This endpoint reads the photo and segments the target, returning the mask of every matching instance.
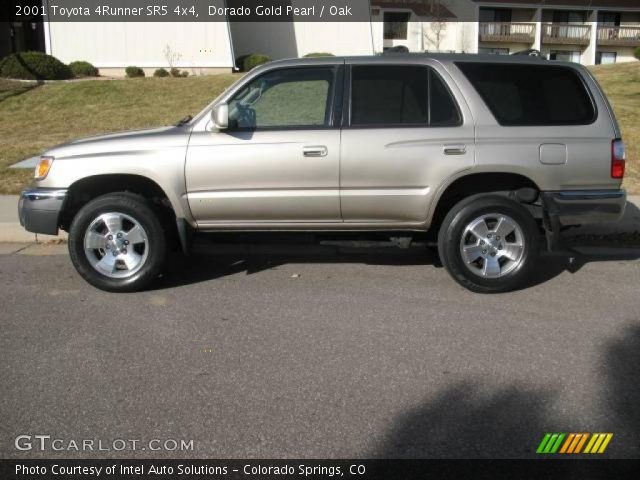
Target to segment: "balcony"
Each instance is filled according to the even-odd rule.
[[[489,42],[533,43],[535,37],[535,23],[489,22],[481,22],[479,25],[479,40]]]
[[[640,46],[640,26],[625,26],[619,27],[599,26],[597,30],[597,44],[605,46],[626,46],[633,47]]]
[[[550,23],[542,25],[542,39],[544,43],[556,44],[579,45],[587,45],[590,43],[591,25]]]

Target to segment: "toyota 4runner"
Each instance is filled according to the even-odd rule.
[[[488,293],[514,289],[527,281],[542,247],[555,248],[560,230],[567,226],[619,220],[625,208],[625,192],[620,189],[625,165],[622,136],[607,99],[588,70],[580,65],[522,56],[506,57],[475,55],[386,55],[374,57],[296,59],[273,62],[255,69],[235,83],[194,118],[171,127],[107,135],[75,141],[44,152],[37,165],[33,187],[22,193],[19,205],[20,220],[28,231],[52,235],[66,229],[71,260],[81,276],[98,288],[111,291],[130,291],[144,288],[160,274],[171,240],[187,254],[192,232],[248,231],[375,232],[432,232],[443,264],[455,280],[472,291]]]

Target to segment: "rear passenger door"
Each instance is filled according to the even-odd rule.
[[[474,128],[470,111],[446,71],[436,61],[429,65],[422,63],[371,63],[356,61],[347,67],[345,113],[341,140],[340,193],[342,215],[345,222],[394,225],[421,224],[426,221],[430,204],[438,186],[447,178],[462,170],[472,167],[474,160]]]

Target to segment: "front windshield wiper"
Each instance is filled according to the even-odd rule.
[[[191,115],[187,115],[187,116],[180,120],[176,125],[177,127],[182,126],[190,122],[193,118]]]

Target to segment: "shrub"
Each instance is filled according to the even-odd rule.
[[[168,71],[167,70],[163,68],[160,68],[155,70],[153,76],[156,77],[167,77],[170,75]]]
[[[85,61],[74,61],[69,64],[69,67],[74,75],[74,76],[79,77],[95,77],[99,76],[99,70],[90,63]]]
[[[330,57],[335,56],[331,53],[321,52],[313,52],[305,55],[303,56],[307,58],[318,57]]]
[[[32,51],[12,54],[3,59],[0,63],[0,77],[10,78],[34,80],[59,80],[72,78],[73,74],[70,68],[56,58],[41,52]]]
[[[254,54],[256,53],[243,56],[241,67],[242,71],[247,72],[256,67],[263,64],[264,64],[269,62],[273,60],[268,56],[263,54]]]
[[[126,77],[127,76],[128,78],[145,77],[145,75],[144,70],[139,67],[133,66],[129,66],[125,68]]]
[[[634,55],[636,59],[640,60],[640,46],[637,46],[634,51]]]
[[[180,71],[178,68],[172,67],[169,72],[172,77],[181,78],[187,77],[189,74],[189,72],[187,71]]]

